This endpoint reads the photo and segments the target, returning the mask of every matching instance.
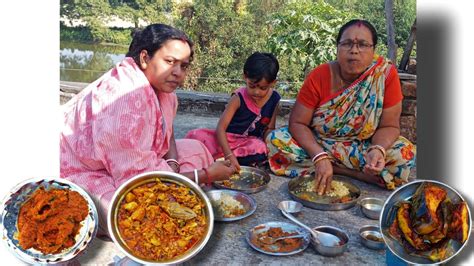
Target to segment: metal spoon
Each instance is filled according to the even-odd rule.
[[[300,212],[302,208],[302,204],[298,202],[292,201],[282,201],[278,206],[284,216],[292,221],[310,232],[315,241],[325,246],[338,246],[341,241],[338,237],[332,234],[327,233],[314,230],[301,222],[294,217],[291,213],[295,213]]]
[[[301,238],[305,236],[306,235],[300,234],[296,234],[298,235],[293,235],[280,237],[276,237],[276,238],[268,236],[264,236],[259,238],[258,240],[263,243],[269,245],[274,243],[280,240],[294,238]]]

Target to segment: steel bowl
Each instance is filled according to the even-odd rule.
[[[367,198],[361,199],[359,203],[362,211],[367,217],[371,219],[378,220],[380,216],[381,211],[383,207],[384,201],[378,198],[369,197]]]
[[[410,200],[420,185],[425,182],[432,183],[441,187],[447,192],[447,195],[453,203],[458,202],[465,201],[463,197],[456,190],[444,183],[432,180],[415,180],[400,187],[391,194],[386,201],[382,210],[379,222],[382,234],[385,242],[390,251],[403,261],[410,264],[434,264],[435,262],[425,258],[409,254],[404,248],[402,244],[390,236],[389,232],[389,228],[396,212],[396,204],[400,202]],[[467,240],[462,244],[456,241],[453,246],[454,254],[441,261],[440,261],[435,264],[444,264],[461,252],[468,242],[471,234],[472,218],[469,206],[468,211],[469,230]]]
[[[211,203],[209,199],[201,188],[185,176],[176,173],[164,171],[153,171],[140,174],[130,179],[124,183],[117,189],[112,198],[109,208],[107,217],[108,231],[116,247],[126,255],[137,263],[148,265],[149,264],[160,264],[164,265],[171,264],[176,264],[184,262],[190,259],[199,253],[207,243],[213,231],[214,225],[214,214]],[[204,204],[204,213],[207,219],[207,226],[205,229],[204,237],[191,248],[184,253],[170,260],[162,261],[155,261],[147,260],[135,256],[122,239],[117,223],[118,209],[119,211],[120,204],[128,192],[137,187],[154,181],[158,178],[161,182],[168,183],[173,183],[180,186],[188,187],[192,193],[195,193]]]
[[[63,263],[71,260],[85,251],[92,240],[95,236],[98,228],[98,215],[96,207],[92,199],[87,192],[77,185],[65,179],[59,178],[33,178],[24,181],[14,187],[2,202],[1,213],[0,229],[2,233],[2,240],[9,250],[19,259],[29,264],[54,264]],[[82,226],[75,238],[75,243],[72,247],[65,249],[60,253],[56,254],[44,254],[36,249],[32,248],[26,250],[21,247],[16,236],[18,234],[17,221],[19,213],[21,207],[39,187],[43,186],[46,190],[51,188],[60,189],[66,189],[78,192],[87,201],[89,209],[87,217],[81,222]]]
[[[294,178],[288,182],[288,190],[292,199],[301,203],[305,206],[311,208],[321,210],[328,210],[332,211],[337,210],[343,210],[351,208],[356,204],[361,194],[360,188],[353,183],[351,178],[346,176],[336,175],[333,176],[333,180],[343,182],[345,186],[349,189],[352,200],[342,203],[331,203],[334,199],[333,197],[321,196],[314,192],[305,192],[305,185],[314,178],[311,176],[307,175]],[[309,197],[303,197],[303,193]]]
[[[229,180],[234,184],[230,187],[226,186],[223,181],[214,181],[213,184],[215,187],[223,189],[229,189],[238,191],[250,194],[250,193],[254,193],[259,192],[265,189],[268,185],[271,179],[270,175],[266,172],[260,169],[254,167],[246,166],[242,166],[239,174],[239,178],[234,180]]]
[[[242,205],[245,212],[244,214],[233,217],[226,217],[222,216],[220,212],[216,208],[213,203],[214,212],[215,216],[214,217],[215,221],[219,221],[228,222],[240,220],[245,218],[253,214],[257,207],[256,201],[250,196],[244,193],[238,191],[226,190],[211,190],[206,192],[207,196],[210,198],[211,203],[218,202],[223,195],[228,195],[237,201]]]
[[[323,245],[318,242],[311,236],[311,242],[314,249],[321,255],[330,257],[337,256],[345,252],[347,245],[349,241],[349,237],[346,232],[338,228],[330,226],[319,226],[312,229],[314,230],[324,232],[332,234],[336,236],[341,240],[340,245],[334,246],[327,246]]]
[[[368,225],[360,228],[359,233],[360,240],[362,244],[368,248],[376,250],[384,249],[385,247],[385,243],[383,239],[383,237],[380,231],[380,227],[378,226],[372,225]],[[377,241],[370,238],[376,238],[381,240],[382,241]]]

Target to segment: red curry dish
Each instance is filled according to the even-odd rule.
[[[119,206],[117,218],[118,228],[122,239],[132,254],[140,258],[155,261],[161,261],[173,259],[183,254],[194,246],[205,236],[207,221],[205,214],[205,206],[201,199],[196,195],[187,187],[171,183],[164,183],[157,179],[156,181],[141,185],[133,189],[126,194]]]
[[[18,233],[17,237],[20,245],[25,250],[31,248],[38,250],[44,254],[55,254],[60,253],[65,249],[74,246],[75,242],[75,237],[79,232],[82,225],[81,222],[88,216],[89,208],[87,201],[78,192],[65,189],[57,189],[53,188],[48,190],[41,186],[31,195],[30,199],[21,206],[18,218]]]

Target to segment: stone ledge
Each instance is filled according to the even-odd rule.
[[[178,112],[187,112],[215,116],[220,116],[231,95],[223,93],[211,93],[182,90],[175,90],[179,100]],[[407,79],[402,80],[403,93],[406,98],[402,101],[403,109],[400,120],[401,134],[411,141],[416,143],[416,97],[416,79],[411,76]],[[88,85],[88,83],[70,82],[60,81],[60,103],[64,104],[76,94]],[[287,121],[292,107],[294,106],[295,99],[282,99],[280,102],[281,109],[279,113],[279,121]]]
[[[179,101],[178,111],[193,112],[198,112],[213,115],[219,115],[224,111],[225,107],[231,95],[224,93],[211,93],[182,90],[175,90]],[[89,84],[89,83],[70,82],[60,81],[60,103],[63,104],[65,103]],[[281,109],[279,115],[282,117],[286,117],[290,112],[295,100],[289,99],[283,99],[280,101]]]

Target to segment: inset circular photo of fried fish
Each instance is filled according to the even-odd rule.
[[[461,252],[467,243],[471,232],[471,214],[466,201],[457,191],[448,185],[437,181],[427,180],[417,180],[399,188],[391,194],[384,205],[380,219],[380,226],[383,237],[390,251],[405,262],[413,264],[424,264],[445,263]]]

